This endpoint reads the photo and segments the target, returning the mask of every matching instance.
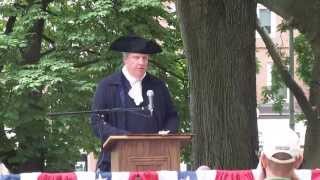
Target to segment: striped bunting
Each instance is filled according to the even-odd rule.
[[[0,174],[0,180],[58,180],[56,179],[63,180],[133,180],[138,177],[142,180],[231,180],[235,179],[248,180],[258,180],[261,175],[261,171],[255,169],[253,170],[210,170],[188,171],[183,171],[179,172],[175,171],[152,171],[130,172],[103,172],[99,173],[91,172],[79,172],[57,173],[45,173],[35,172],[31,173],[11,174]],[[294,171],[300,180],[320,180],[320,169],[311,170],[305,169],[300,169]]]

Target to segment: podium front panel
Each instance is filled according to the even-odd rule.
[[[162,136],[156,135],[152,136],[148,135],[149,136],[117,136],[111,137],[107,141],[104,146],[108,151],[111,151],[111,171],[141,171],[152,170],[156,171],[161,170],[167,170],[178,171],[180,168],[180,149],[182,145],[191,140],[191,136],[171,136]]]
[[[112,160],[111,171],[131,171],[154,170],[179,170],[180,158],[180,148],[176,141],[174,142],[166,140],[156,140],[158,141],[151,140],[147,140],[143,141],[139,140],[132,141],[120,142],[116,145],[117,147],[111,153]]]

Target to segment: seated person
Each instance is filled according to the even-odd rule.
[[[295,169],[299,167],[303,159],[302,152],[299,145],[299,139],[296,133],[288,128],[286,129],[273,130],[272,132],[268,133],[263,136],[263,148],[262,153],[260,159],[260,165],[263,171],[261,179],[272,180],[298,180],[297,176],[294,171]]]

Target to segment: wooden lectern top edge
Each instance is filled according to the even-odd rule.
[[[104,143],[103,145],[104,149],[107,145],[109,146],[115,142],[116,141],[124,140],[128,141],[133,140],[160,140],[158,139],[167,140],[174,140],[187,141],[191,141],[191,139],[193,135],[184,133],[182,134],[164,134],[166,135],[159,134],[155,134],[149,133],[151,134],[135,134],[117,135],[111,135]]]

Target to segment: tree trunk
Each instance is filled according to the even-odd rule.
[[[255,168],[257,163],[258,140],[257,135],[256,106],[256,81],[255,40],[256,2],[249,0],[240,0],[236,1],[226,0],[214,0],[210,1],[204,0],[193,1],[177,0],[177,12],[180,19],[180,25],[186,54],[188,59],[190,90],[190,112],[192,123],[192,130],[194,134],[192,152],[195,167],[205,164],[217,169],[242,169]]]
[[[38,63],[40,60],[41,50],[42,36],[44,27],[44,23],[45,23],[44,19],[38,19],[34,24],[32,30],[29,36],[28,38],[27,36],[28,42],[28,46],[22,50],[22,56],[23,60],[22,64],[29,64]]]
[[[312,48],[315,55],[315,59],[312,71],[312,82],[310,88],[310,102],[314,108],[316,115],[316,117],[311,119],[306,119],[308,120],[307,125],[304,148],[304,155],[305,163],[303,164],[303,168],[318,168],[320,165],[320,38],[319,41],[314,41],[316,42],[311,43]],[[316,44],[318,43],[319,45]]]
[[[41,55],[42,46],[41,45],[43,37],[43,33],[45,26],[45,19],[41,18],[36,20],[35,21],[31,30],[30,29],[30,33],[26,39],[28,40],[27,47],[21,49],[22,53],[22,57],[23,59],[22,64],[32,64],[37,63],[40,61]],[[45,12],[50,2],[54,1],[52,0],[41,0],[40,5],[41,3],[41,9]],[[40,3],[38,2],[33,2],[36,3]]]
[[[6,34],[6,35],[11,33],[12,31],[13,33],[13,28],[15,24],[16,20],[16,16],[10,16],[6,24],[6,28],[5,29],[4,34]]]
[[[310,169],[319,168],[320,156],[319,157],[320,151],[319,141],[320,133],[320,120],[318,119],[313,120],[315,121],[310,121],[306,122],[308,123],[306,134],[305,136],[304,155],[304,159],[303,168],[306,169]]]

